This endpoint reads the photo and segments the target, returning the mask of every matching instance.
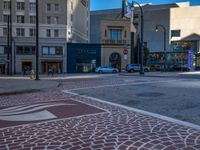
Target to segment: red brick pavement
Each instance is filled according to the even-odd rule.
[[[13,150],[24,149],[69,149],[76,150],[103,149],[107,150],[118,149],[122,150],[126,149],[133,150],[176,150],[174,149],[187,150],[200,149],[200,130],[170,122],[147,115],[145,115],[120,107],[101,102],[85,97],[68,93],[62,93],[58,90],[67,88],[70,89],[68,84],[54,91],[50,91],[11,96],[7,96],[1,97],[0,102],[1,106],[11,106],[14,104],[26,104],[50,101],[60,101],[68,99],[80,101],[107,111],[102,113],[62,119],[19,126],[0,129],[0,150],[9,149]],[[82,87],[85,83],[76,83],[71,81],[71,85],[73,88]],[[87,84],[88,86],[95,85],[95,81]],[[109,85],[110,83],[107,82],[103,84]]]

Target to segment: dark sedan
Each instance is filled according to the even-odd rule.
[[[190,71],[190,68],[186,66],[180,65],[174,65],[172,68],[173,71],[188,71],[186,72]]]

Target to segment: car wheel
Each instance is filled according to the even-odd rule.
[[[103,71],[101,70],[99,70],[99,73],[103,73]]]
[[[134,71],[134,69],[131,69],[130,72],[133,73]]]
[[[114,73],[117,73],[117,71],[115,70],[111,71]]]
[[[144,69],[144,72],[148,72],[149,70],[148,69]]]

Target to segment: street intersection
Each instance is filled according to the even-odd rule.
[[[186,120],[181,120],[170,115],[164,115],[156,110],[153,106],[160,103],[159,99],[163,98],[166,103],[156,106],[161,108],[167,105],[167,97],[172,99],[180,104],[179,98],[182,98],[182,94],[178,94],[180,87],[184,92],[184,88],[188,88],[185,91],[198,89],[198,80],[177,78],[173,78],[128,76],[117,75],[105,75],[89,78],[84,78],[61,79],[57,78],[55,81],[59,82],[59,86],[57,87],[32,92],[13,95],[0,95],[0,149],[63,149],[72,149],[77,150],[82,149],[106,149],[110,150],[115,149],[126,149],[151,150],[200,149],[200,126],[195,122],[190,123]],[[195,96],[190,98],[189,92],[185,94],[185,99],[182,103],[195,100]],[[166,92],[174,93],[174,95],[166,95]],[[151,106],[156,111],[146,109]],[[153,101],[146,103],[149,99]],[[167,107],[169,114],[171,110]]]

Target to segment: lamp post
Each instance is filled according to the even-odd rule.
[[[7,21],[7,75],[11,74],[10,73],[9,70],[10,72],[10,17],[8,14]]]
[[[10,55],[9,53],[10,57],[10,63],[9,68],[10,66],[9,71],[10,73],[8,74],[12,75],[13,71],[12,73],[12,64],[13,66],[12,61],[12,38],[13,40],[12,33],[12,0],[10,0],[10,42],[9,51]]]
[[[166,71],[166,28],[162,25],[156,25],[156,32],[160,31],[158,29],[159,27],[163,29],[164,33],[164,71]]]
[[[36,0],[36,75],[35,80],[40,80],[39,77],[39,59],[38,61],[39,57],[39,13],[38,4],[38,0]]]
[[[13,50],[14,60],[14,74],[16,74],[16,44],[14,36],[12,39],[13,43],[14,51]]]
[[[140,53],[141,53],[140,57],[141,55],[140,60],[141,58],[140,62],[141,60],[140,69],[140,74],[143,75],[144,73],[143,67],[143,63],[144,59],[143,61],[144,57],[143,59],[144,52],[143,41],[143,33],[144,25],[144,21],[143,17],[144,15],[142,7],[138,2],[132,1],[132,8],[134,8],[134,3],[138,5],[140,9],[141,14],[140,17],[140,25],[141,23],[140,28],[140,46],[141,50]],[[133,18],[134,20],[134,15],[132,16]],[[134,10],[135,9],[131,10],[134,11]]]

